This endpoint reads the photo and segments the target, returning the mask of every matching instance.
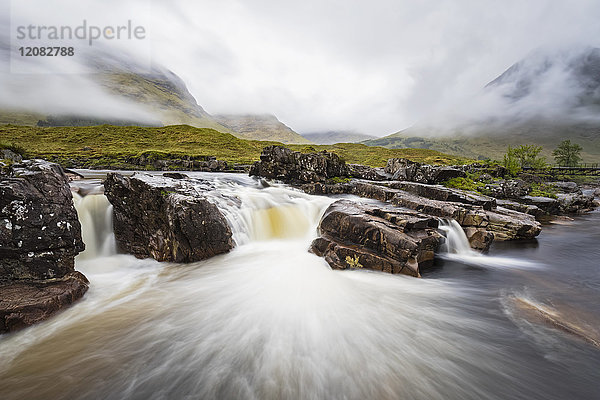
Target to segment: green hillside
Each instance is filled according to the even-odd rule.
[[[411,148],[418,148],[431,149],[449,154],[467,157],[475,159],[501,159],[508,146],[517,146],[523,144],[532,144],[544,147],[542,154],[549,162],[553,161],[551,153],[562,140],[569,139],[573,142],[580,144],[583,148],[582,156],[583,162],[594,163],[600,162],[600,125],[586,124],[562,124],[537,121],[501,128],[482,128],[475,133],[465,134],[458,132],[451,135],[435,137],[428,132],[417,128],[413,128],[381,138],[364,142],[371,146],[381,146],[394,149]]]
[[[162,127],[130,127],[104,125],[91,127],[34,127],[6,125],[0,127],[0,143],[16,145],[24,149],[27,157],[49,159],[67,163],[70,159],[77,160],[83,159],[105,163],[109,160],[117,161],[149,151],[179,155],[202,156],[213,156],[231,163],[248,164],[258,160],[264,146],[282,143],[239,139],[232,135],[207,128],[197,128],[186,125],[178,125]],[[338,153],[347,163],[358,163],[374,166],[384,166],[388,158],[403,157],[418,161],[442,164],[454,164],[466,162],[464,158],[450,156],[430,150],[410,149],[386,149],[355,144],[329,145],[286,145],[297,151],[310,152],[326,150]]]
[[[244,139],[255,140],[273,140],[289,144],[307,144],[313,142],[301,136],[290,128],[277,119],[274,115],[263,115],[247,114],[245,115],[214,115],[215,120],[226,127],[236,136]]]

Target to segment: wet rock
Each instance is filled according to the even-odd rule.
[[[348,200],[339,200],[331,205],[326,211],[319,225],[320,237],[311,243],[311,251],[325,259],[335,269],[349,269],[363,268],[393,273],[399,273],[419,277],[422,269],[432,264],[435,253],[444,237],[437,231],[438,219],[408,210],[402,210],[389,206],[356,203]]]
[[[496,200],[497,205],[508,209],[520,212],[527,214],[532,215],[537,219],[539,219],[546,215],[545,212],[538,207],[534,205],[519,203],[514,201],[508,200]]]
[[[116,173],[109,173],[104,184],[106,195],[113,206],[114,214],[114,228],[118,249],[140,258],[151,257],[159,261],[190,262],[206,259],[215,255],[225,253],[233,248],[232,232],[224,216],[219,210],[214,200],[207,195],[213,189],[207,182],[195,179],[175,179],[137,173],[128,178]]]
[[[11,166],[10,170],[0,172],[0,333],[16,330],[47,318],[59,310],[83,296],[88,287],[86,278],[74,269],[74,257],[85,248],[81,238],[81,228],[73,202],[67,176],[59,165],[40,160],[27,160]]]
[[[392,182],[387,185],[393,189],[398,189],[430,199],[444,201],[456,202],[466,204],[481,206],[486,210],[490,210],[496,206],[496,199],[486,196],[466,191],[448,188],[440,185],[430,185],[411,182]]]
[[[388,160],[384,172],[391,175],[393,180],[407,181],[430,184],[436,184],[453,178],[462,177],[466,177],[466,173],[462,170],[457,168],[444,166],[435,166],[422,164],[405,159],[393,158]]]
[[[0,175],[0,281],[59,278],[74,270],[74,257],[85,248],[81,238],[81,228],[73,202],[67,176],[59,165],[39,160],[27,160],[20,164],[15,164],[9,173]]]
[[[521,240],[532,239],[539,235],[541,231],[541,226],[537,220],[531,215],[501,207],[497,207],[494,211],[486,211],[487,219],[487,231],[494,233],[494,239],[499,241],[510,240]]]
[[[83,296],[88,289],[88,280],[79,271],[73,271],[60,278],[27,282],[23,280],[0,286],[0,333],[12,332],[47,319],[55,313],[70,305]]]
[[[362,165],[356,164],[348,164],[349,174],[350,177],[360,179],[374,181],[381,181],[390,180],[392,176],[385,172],[383,168],[374,168]]]
[[[592,210],[597,206],[594,201],[594,197],[591,193],[586,195],[575,192],[576,193],[562,194],[557,194],[557,198],[559,206],[561,213],[570,214],[574,214],[586,212]]]
[[[469,197],[470,193],[453,189],[449,194],[441,188],[433,187],[432,192],[428,188],[422,189],[416,184],[405,185],[392,183],[375,184],[362,181],[353,181],[348,183],[338,184],[310,184],[299,186],[305,191],[312,194],[327,195],[351,194],[390,203],[396,206],[416,211],[422,214],[448,219],[454,219],[463,227],[474,249],[487,250],[490,243],[490,237],[488,233],[492,234],[495,240],[509,240],[530,239],[538,235],[541,231],[540,225],[532,215],[500,207],[490,207],[489,198],[482,196]],[[389,186],[409,188],[411,190],[434,197],[443,198],[452,194],[452,199],[461,201],[438,200],[428,198],[403,190],[394,188]],[[495,224],[490,224],[490,218],[494,220]],[[461,197],[460,192],[466,197]]]
[[[537,196],[524,196],[518,199],[523,203],[533,205],[537,207],[547,214],[551,215],[558,214],[560,210],[560,204],[558,200],[553,198]]]
[[[288,183],[297,184],[320,182],[324,182],[329,178],[349,176],[349,168],[336,154],[327,152],[303,154],[281,146],[268,146],[263,149],[260,157],[260,161],[256,162],[252,167],[249,175],[278,180]]]
[[[581,194],[581,190],[578,185],[574,182],[549,182],[548,184],[552,186],[558,190],[562,193],[576,193]]]

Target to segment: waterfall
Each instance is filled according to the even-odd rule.
[[[88,259],[112,255],[116,253],[116,245],[113,230],[112,212],[113,208],[105,195],[93,192],[83,197],[77,193],[73,193],[73,201],[78,214],[82,230],[82,239],[87,249],[77,256],[78,259]]]
[[[440,257],[443,259],[454,261],[473,266],[491,268],[507,268],[534,269],[541,266],[530,261],[522,260],[506,257],[497,257],[484,255],[472,249],[470,246],[467,236],[458,222],[454,220],[440,220],[439,229],[443,232],[446,239],[445,243],[442,245]]]
[[[259,188],[255,186],[243,186],[236,183],[223,181],[216,181],[217,190],[207,193],[208,198],[213,200],[225,216],[232,230],[234,242],[238,245],[243,245],[251,242],[284,239],[309,239],[315,236],[318,224],[324,211],[334,200],[328,198],[311,196],[288,187],[275,185],[265,188]]]
[[[445,243],[442,246],[442,251],[449,254],[454,254],[462,256],[481,256],[481,254],[473,250],[470,246],[468,239],[461,226],[454,220],[441,220],[438,228],[445,233],[446,239]]]

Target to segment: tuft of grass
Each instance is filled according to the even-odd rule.
[[[477,182],[470,178],[456,177],[458,178],[453,178],[442,183],[445,187],[464,190],[480,192],[485,186],[485,184],[481,182]]]

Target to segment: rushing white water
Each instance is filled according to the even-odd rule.
[[[262,187],[219,179],[213,183],[231,201],[216,200],[232,225],[237,245],[230,253],[192,264],[163,263],[100,251],[77,259],[77,266],[92,282],[85,299],[50,320],[12,335],[0,338],[0,396],[3,400],[28,398],[59,399],[380,399],[457,399],[554,398],[540,378],[537,368],[524,368],[523,351],[510,349],[521,339],[512,336],[512,326],[491,312],[486,290],[443,279],[422,279],[363,271],[333,271],[324,260],[307,251],[320,217],[332,199],[310,196],[282,186]],[[97,243],[104,243],[112,235],[105,230],[110,207],[100,194],[77,199],[81,220],[88,239],[104,235]]]
[[[73,192],[73,201],[78,214],[82,229],[82,238],[86,247],[85,251],[81,253],[77,256],[77,260],[89,259],[116,254],[116,247],[113,229],[112,214],[113,208],[106,197],[100,192],[92,193],[82,196]]]
[[[466,264],[482,267],[495,268],[508,268],[531,269],[540,268],[542,265],[530,261],[504,257],[492,257],[484,255],[472,249],[465,233],[460,225],[456,220],[440,220],[439,228],[445,234],[446,239],[441,249],[442,253],[440,256],[445,259],[456,261]]]

